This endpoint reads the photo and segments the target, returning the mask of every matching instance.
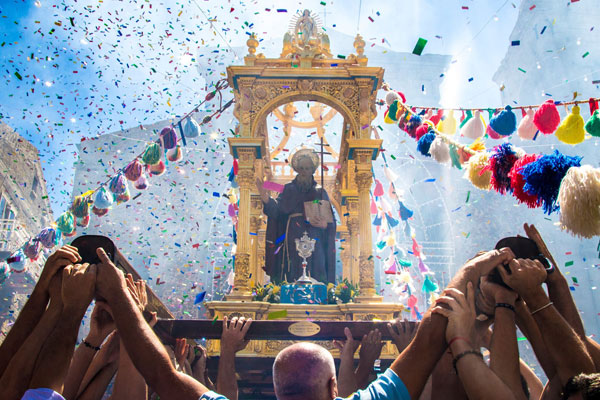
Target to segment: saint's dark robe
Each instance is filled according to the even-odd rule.
[[[307,221],[304,209],[304,202],[316,200],[329,200],[327,192],[317,185],[314,179],[311,189],[307,192],[302,192],[295,180],[285,185],[282,193],[275,199],[271,198],[268,203],[264,205],[264,212],[268,217],[266,234],[265,269],[273,282],[279,283],[283,281],[293,283],[302,275],[302,260],[296,249],[295,239],[302,237],[304,232],[312,239],[316,239],[315,248],[311,256],[307,260],[307,274],[312,278],[324,283],[335,282],[335,275],[336,253],[335,248],[336,226],[335,222],[327,224],[327,228],[323,229],[313,226]]]

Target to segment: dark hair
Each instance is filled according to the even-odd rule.
[[[572,377],[568,380],[562,395],[562,399],[565,400],[574,394],[581,393],[583,400],[600,400],[600,373],[594,373],[592,374],[580,374]]]

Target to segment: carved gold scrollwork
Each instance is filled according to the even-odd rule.
[[[373,181],[372,180],[372,174],[369,170],[369,172],[364,172],[364,171],[356,174],[355,179],[359,192],[361,192],[368,191],[371,187]]]
[[[361,294],[368,295],[374,290],[374,277],[373,279],[374,264],[372,256],[366,257],[368,256],[361,255],[359,259],[359,268],[360,286]]]
[[[233,292],[240,291],[246,289],[249,279],[250,271],[250,254],[237,253],[235,260],[235,282]]]

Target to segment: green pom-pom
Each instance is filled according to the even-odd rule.
[[[158,163],[160,161],[161,157],[161,150],[160,146],[156,143],[153,143],[147,147],[142,157],[142,160],[144,164],[150,165],[154,165]]]
[[[600,137],[600,115],[599,110],[595,110],[591,117],[590,118],[585,125],[585,130],[591,135],[596,137]]]

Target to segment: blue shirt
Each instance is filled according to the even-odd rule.
[[[347,398],[349,400],[410,400],[410,396],[407,389],[402,381],[393,370],[389,368],[374,381],[364,390],[360,390]]]
[[[350,400],[410,400],[410,396],[407,389],[402,381],[393,370],[388,369],[382,374],[365,389],[357,392],[346,399]],[[227,398],[214,392],[210,391],[203,394],[199,400],[227,400]],[[338,398],[335,400],[343,400],[342,398]]]

